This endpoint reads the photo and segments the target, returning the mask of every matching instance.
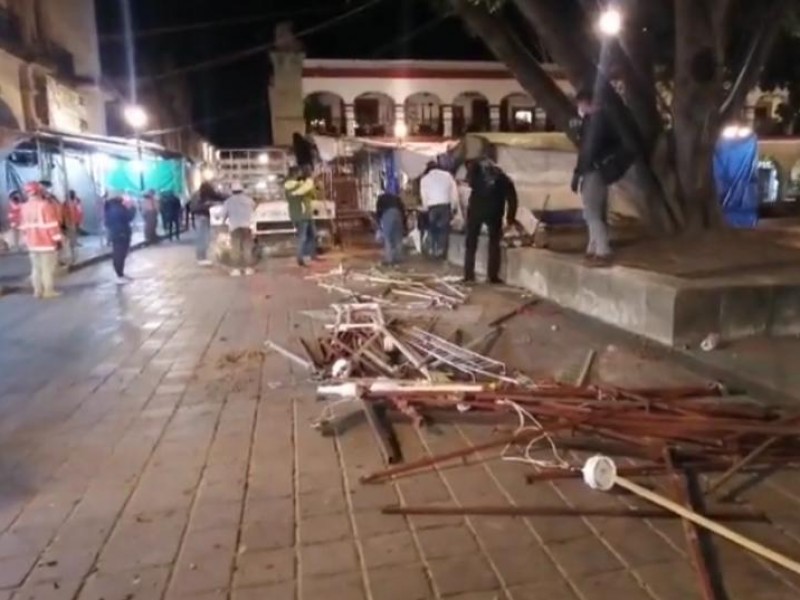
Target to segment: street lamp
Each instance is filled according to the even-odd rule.
[[[397,121],[394,126],[394,136],[400,140],[402,140],[407,137],[408,133],[408,127],[405,122],[401,121]]]
[[[123,114],[126,121],[131,128],[138,133],[147,125],[149,119],[146,111],[142,106],[135,104],[131,104],[124,107]]]
[[[144,164],[143,160],[141,141],[141,132],[146,126],[148,122],[148,114],[142,106],[137,104],[129,104],[124,107],[123,111],[123,115],[127,123],[134,131],[136,135],[137,157],[137,162],[136,169],[139,174],[139,179],[140,191],[143,195],[145,188]]]
[[[607,7],[601,14],[597,23],[600,33],[609,37],[615,37],[619,35],[622,29],[622,14],[617,8],[611,7]]]

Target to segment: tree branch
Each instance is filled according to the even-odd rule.
[[[738,69],[736,79],[720,108],[720,115],[723,122],[727,121],[740,111],[750,90],[756,86],[764,65],[768,59],[779,30],[783,23],[783,17],[787,14],[791,4],[791,0],[772,0],[768,7],[757,12],[760,20],[756,33],[752,39],[747,54]]]
[[[510,28],[500,18],[484,9],[473,5],[467,0],[449,0],[451,6],[469,28],[482,39],[489,49],[499,60],[507,65],[521,85],[544,109],[557,128],[566,133],[573,142],[577,142],[576,134],[570,124],[577,116],[573,103],[565,93],[558,86],[550,75]]]

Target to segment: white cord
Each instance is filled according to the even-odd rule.
[[[531,429],[542,432],[539,436],[534,437],[526,446],[520,456],[512,456],[507,454],[514,444],[507,444],[501,454],[501,460],[512,462],[522,462],[540,468],[568,468],[572,466],[561,455],[551,435],[544,432],[543,426],[530,412],[518,404],[508,399],[496,401],[500,405],[509,406],[514,409],[519,418],[519,424],[515,434]],[[548,442],[555,460],[551,461],[536,459],[531,456],[532,448],[543,439]],[[528,419],[534,426],[527,425]]]

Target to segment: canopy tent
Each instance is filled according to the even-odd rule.
[[[53,191],[58,198],[64,198],[68,190],[74,190],[84,205],[84,229],[91,232],[100,231],[102,219],[102,194],[109,190],[136,192],[140,190],[139,168],[144,168],[145,189],[154,189],[160,192],[172,191],[180,196],[186,193],[186,170],[189,163],[182,156],[150,142],[88,135],[62,135],[47,131],[31,134],[20,134],[0,158],[0,205],[6,202],[11,190],[19,190],[25,182],[46,179],[51,180]],[[6,210],[0,210],[0,221],[4,218]],[[138,158],[140,152],[143,157],[140,165]],[[0,222],[1,229],[6,223]]]
[[[758,144],[756,136],[752,134],[743,138],[721,138],[716,146],[714,160],[714,173],[719,199],[726,222],[733,227],[750,228],[757,226],[759,203],[757,191],[756,172],[758,160]]]

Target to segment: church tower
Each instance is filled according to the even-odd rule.
[[[273,142],[277,146],[291,146],[293,133],[305,134],[304,105],[302,86],[303,63],[305,55],[302,45],[293,34],[290,23],[282,23],[276,26],[274,48],[270,55],[272,67],[272,75],[269,88],[269,97]]]

